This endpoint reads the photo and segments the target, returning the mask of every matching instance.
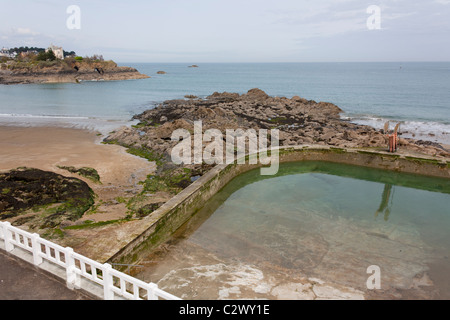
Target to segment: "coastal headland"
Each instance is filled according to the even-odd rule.
[[[142,74],[134,68],[123,66],[119,66],[113,61],[105,61],[88,59],[78,60],[71,58],[67,58],[63,60],[47,61],[30,61],[26,62],[14,61],[0,64],[0,84],[10,85],[15,84],[54,83],[75,83],[83,81],[112,81],[121,80],[144,79],[149,78],[149,76]]]

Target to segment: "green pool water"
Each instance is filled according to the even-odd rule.
[[[143,259],[136,276],[146,281],[156,282],[162,288],[185,299],[422,299],[450,299],[450,180],[322,162],[283,163],[277,176],[261,176],[257,169],[238,176],[215,196],[166,243]],[[380,289],[368,289],[368,266],[379,266]]]

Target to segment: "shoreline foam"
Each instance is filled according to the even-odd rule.
[[[389,121],[392,128],[395,124],[400,123],[400,133],[403,138],[409,138],[419,140],[429,141],[446,145],[450,145],[450,124],[432,121],[420,120],[402,120],[390,119],[376,116],[362,115],[352,115],[343,113],[341,119],[350,121],[352,123],[371,126],[376,129],[382,129],[387,121]]]

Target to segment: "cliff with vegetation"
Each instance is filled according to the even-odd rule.
[[[107,81],[118,80],[141,79],[150,78],[146,75],[142,74],[135,68],[118,66],[114,61],[104,61],[100,59],[94,59],[77,57],[75,58],[67,58],[63,60],[11,60],[0,63],[0,84],[18,84],[41,83],[75,83],[83,81]]]

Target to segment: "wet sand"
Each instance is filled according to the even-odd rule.
[[[94,132],[79,129],[52,127],[18,127],[2,126],[0,130],[0,172],[24,166],[47,170],[60,170],[57,166],[91,167],[98,170],[103,184],[128,183],[132,174],[143,175],[145,170],[154,170],[154,165],[145,160],[133,156],[126,153],[123,147],[112,145],[104,145],[100,143],[102,138]]]
[[[107,145],[101,144],[102,137],[98,133],[81,129],[54,127],[24,127],[0,126],[0,173],[23,166],[51,171],[67,176],[76,177],[88,183],[98,197],[95,204],[101,204],[94,213],[84,215],[77,223],[81,223],[85,220],[90,220],[95,222],[122,219],[128,214],[125,204],[116,200],[117,198],[130,196],[140,191],[140,186],[138,182],[144,180],[147,175],[153,173],[156,168],[156,164],[135,156],[128,154],[124,148],[116,145]],[[128,239],[128,232],[122,230],[127,227],[126,224],[93,229],[67,231],[66,237],[54,241],[66,246],[71,246],[78,252],[94,259],[102,260],[107,257],[109,251],[114,252],[114,248]],[[100,176],[101,184],[93,182],[80,176],[58,168],[58,166],[88,167],[96,169]]]

